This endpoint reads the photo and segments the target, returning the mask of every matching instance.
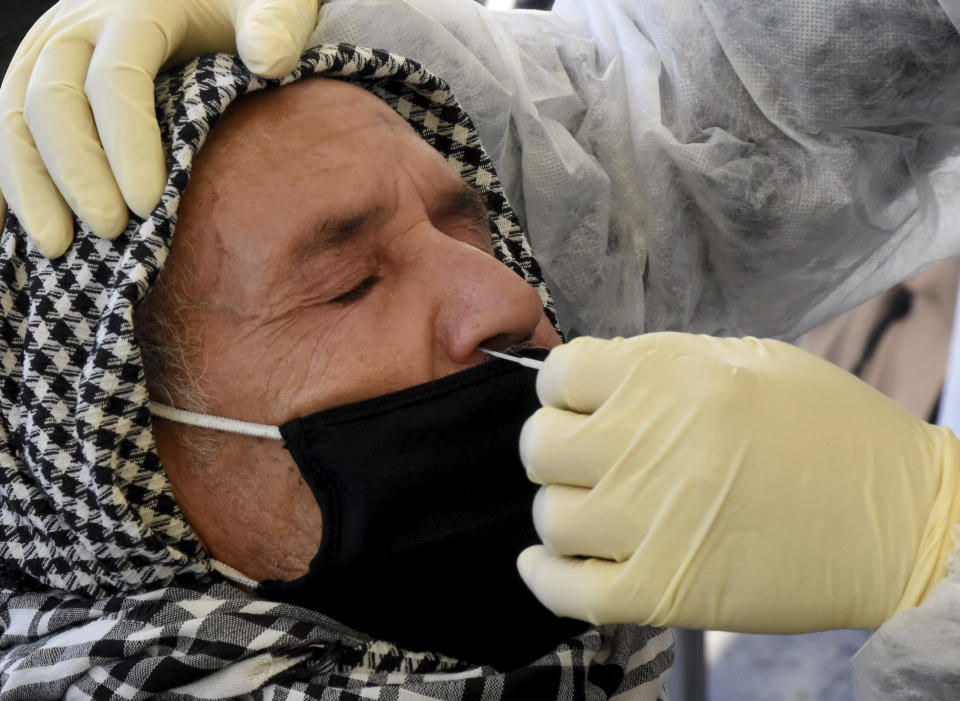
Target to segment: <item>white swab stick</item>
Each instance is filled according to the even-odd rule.
[[[521,365],[530,368],[539,370],[543,367],[544,361],[509,355],[503,353],[482,348],[480,348],[481,351],[489,355]]]

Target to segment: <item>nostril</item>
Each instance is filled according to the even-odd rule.
[[[480,348],[506,353],[513,353],[530,348],[535,347],[532,338],[532,333],[522,336],[515,334],[498,334],[485,340],[479,344]]]
[[[506,351],[511,345],[510,334],[498,334],[488,338],[479,344],[480,348],[502,352]]]

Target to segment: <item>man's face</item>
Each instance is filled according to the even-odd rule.
[[[480,347],[501,348],[527,340],[549,348],[560,342],[545,318],[536,292],[492,255],[486,212],[480,200],[402,118],[366,90],[337,81],[313,79],[245,99],[227,112],[194,164],[167,270],[188,306],[181,311],[183,327],[199,349],[187,359],[197,370],[208,401],[207,413],[271,424],[433,380],[482,362]],[[301,575],[319,544],[321,514],[291,459],[279,443],[241,437],[224,438],[217,464],[198,469],[188,463],[180,435],[185,429],[157,421],[157,442],[179,504],[211,553],[255,579]]]

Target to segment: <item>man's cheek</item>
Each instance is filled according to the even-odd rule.
[[[283,382],[289,402],[288,419],[383,394],[392,386],[402,362],[403,350],[391,347],[393,336],[387,326],[377,323],[378,315],[358,304],[328,313],[307,316],[299,327],[294,346],[280,361],[286,368]]]

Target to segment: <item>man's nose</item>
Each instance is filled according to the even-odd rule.
[[[435,329],[442,352],[455,364],[464,365],[473,364],[485,358],[478,348],[483,347],[501,350],[530,339],[543,316],[540,298],[536,291],[522,278],[491,255],[468,244],[445,236],[441,245],[443,254],[437,258],[445,284],[435,286],[439,293]]]

